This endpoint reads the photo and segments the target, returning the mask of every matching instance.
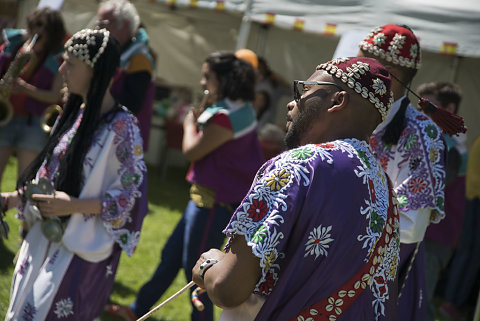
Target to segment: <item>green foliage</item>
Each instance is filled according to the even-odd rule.
[[[149,212],[144,221],[139,243],[133,256],[122,255],[110,301],[117,304],[130,304],[135,298],[136,294],[140,288],[154,272],[158,264],[163,246],[182,214],[188,200],[188,185],[185,181],[185,169],[169,167],[169,171],[165,180],[161,180],[161,171],[157,168],[148,168],[149,205]],[[13,259],[18,249],[19,243],[19,222],[15,217],[15,210],[10,210],[7,214],[7,221],[10,226],[10,232],[9,239],[0,245],[0,320],[5,315],[8,308],[10,286],[14,268]],[[188,293],[184,293],[147,320],[158,320],[186,321],[190,320],[191,305]],[[8,164],[2,183],[2,191],[14,191],[16,176],[16,160],[12,157]],[[157,304],[174,294],[187,283],[182,269],[174,282]],[[100,321],[108,321],[119,320],[104,313],[101,317]]]

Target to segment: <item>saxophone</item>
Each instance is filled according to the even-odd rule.
[[[10,102],[11,86],[12,82],[17,79],[26,65],[29,61],[32,55],[31,50],[35,44],[38,38],[38,34],[35,34],[32,39],[25,52],[21,52],[17,54],[4,75],[0,80],[0,126],[4,126],[9,123],[13,115],[13,107]]]

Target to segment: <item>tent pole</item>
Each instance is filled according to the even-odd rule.
[[[452,83],[456,83],[458,71],[460,61],[461,57],[459,56],[455,56],[452,65],[452,70],[451,81]]]
[[[236,50],[243,49],[241,48],[246,48],[246,45],[248,40],[251,24],[251,19],[250,17],[253,0],[247,0],[246,3],[246,7],[242,20],[240,28],[236,46]]]

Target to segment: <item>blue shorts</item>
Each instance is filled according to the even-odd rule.
[[[39,115],[31,115],[31,123],[28,125],[28,120],[29,116],[25,115],[14,115],[11,121],[4,126],[0,126],[0,147],[10,147],[23,150],[28,150],[36,152],[40,152],[43,148],[47,141],[48,135],[41,128]]]

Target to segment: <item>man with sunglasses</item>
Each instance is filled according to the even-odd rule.
[[[399,274],[399,320],[426,321],[426,293],[423,237],[430,222],[437,223],[444,218],[445,158],[445,147],[440,128],[427,116],[414,108],[410,103],[406,92],[420,65],[420,48],[418,40],[412,30],[406,26],[388,24],[372,30],[360,44],[359,56],[374,57],[387,67],[392,77],[392,90],[395,101],[385,120],[374,132],[370,140],[370,144],[377,158],[392,181],[398,198],[400,214],[400,236],[401,240]]]
[[[224,252],[214,248],[202,254],[193,269],[193,279],[198,286],[206,289],[211,300],[223,310],[219,321],[229,320],[244,321],[251,320],[394,320],[396,315],[396,271],[399,258],[398,217],[394,195],[388,179],[368,147],[368,139],[374,129],[385,117],[392,101],[389,72],[373,58],[339,58],[320,65],[307,81],[294,81],[294,100],[287,105],[286,142],[289,150],[266,162],[258,172],[250,190],[224,230],[229,239]]]

